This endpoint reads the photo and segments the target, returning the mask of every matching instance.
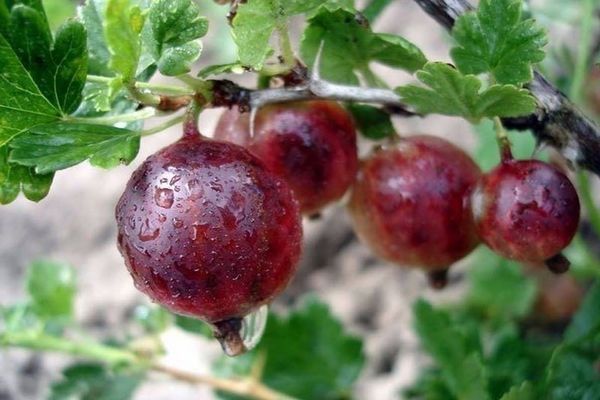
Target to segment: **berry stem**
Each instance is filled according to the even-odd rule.
[[[154,107],[147,107],[140,110],[125,114],[115,115],[111,116],[97,117],[66,117],[64,118],[70,122],[75,122],[91,124],[112,125],[119,122],[134,122],[158,116],[162,113]]]
[[[183,119],[183,138],[192,138],[202,136],[198,129],[198,121],[199,115],[201,111],[201,105],[195,100],[190,103],[187,109]]]
[[[168,85],[143,82],[136,81],[134,84],[135,87],[141,89],[147,89],[151,91],[156,94],[171,95],[192,95],[195,93],[188,88],[177,86]],[[116,78],[93,75],[87,75],[86,81],[92,83],[100,83],[110,85]]]
[[[499,117],[495,117],[493,120],[494,122],[496,135],[499,148],[501,154],[501,158],[502,162],[508,161],[513,159],[511,148],[511,144],[506,132]]]

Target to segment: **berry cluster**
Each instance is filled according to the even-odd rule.
[[[244,352],[239,333],[242,319],[280,294],[294,274],[300,256],[302,236],[301,214],[312,216],[341,197],[353,186],[348,208],[358,235],[379,256],[400,265],[419,267],[427,272],[434,287],[444,286],[448,267],[471,252],[482,241],[501,256],[529,263],[545,263],[555,271],[563,271],[569,264],[559,253],[573,238],[579,221],[579,202],[575,189],[566,176],[551,165],[538,161],[517,161],[507,156],[496,169],[484,175],[466,153],[442,138],[421,135],[395,139],[389,145],[375,149],[359,166],[355,127],[349,112],[333,101],[312,101],[272,105],[262,108],[251,123],[249,115],[233,109],[224,113],[211,140],[199,134],[194,123],[187,123],[185,137],[148,158],[133,175],[116,209],[119,232],[118,245],[137,287],[153,299],[176,313],[197,317],[214,325],[216,335],[233,354]]]

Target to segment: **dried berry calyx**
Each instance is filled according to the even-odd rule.
[[[357,234],[381,257],[401,265],[420,267],[429,272],[433,287],[442,287],[446,280],[446,271],[449,266],[472,251],[478,242],[469,202],[470,195],[480,176],[480,170],[467,154],[447,141],[437,137],[421,135],[401,139],[397,145],[377,150],[364,161],[353,190],[349,208]]]
[[[264,162],[267,167],[288,182],[300,204],[303,213],[309,215],[318,213],[322,208],[343,196],[354,181],[358,167],[358,160],[355,127],[351,116],[343,107],[333,101],[307,101],[269,105],[258,110],[254,123],[252,137],[250,126],[250,113],[240,113],[235,108],[224,113],[215,131],[215,138],[231,141],[247,148]]]
[[[514,160],[509,158],[502,161],[500,165],[483,177],[474,193],[472,203],[478,231],[483,241],[495,252],[507,258],[530,263],[546,263],[553,272],[565,272],[568,268],[568,260],[559,253],[571,242],[577,230],[580,214],[580,205],[576,190],[568,178],[561,171],[549,164],[536,160]]]
[[[118,245],[138,289],[173,312],[198,318],[216,326],[230,326],[269,302],[284,289],[295,272],[301,249],[302,229],[299,208],[287,183],[264,167],[262,162],[243,148],[234,144],[206,139],[192,132],[187,132],[182,139],[150,156],[133,174],[117,206]],[[236,352],[243,351],[238,345]]]

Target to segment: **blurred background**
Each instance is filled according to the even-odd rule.
[[[13,303],[24,296],[23,285],[27,266],[34,260],[45,259],[69,263],[77,269],[78,291],[76,313],[88,332],[99,337],[120,337],[126,330],[137,307],[148,301],[135,289],[116,246],[115,204],[132,172],[147,156],[178,138],[180,133],[177,127],[143,140],[140,154],[131,165],[109,171],[93,168],[86,163],[57,174],[49,196],[37,205],[22,198],[0,210],[0,305]],[[422,365],[427,364],[429,359],[421,350],[411,322],[411,305],[415,299],[423,295],[435,303],[443,303],[458,297],[465,291],[465,269],[482,255],[478,252],[464,260],[451,271],[451,284],[441,292],[430,290],[424,276],[417,271],[399,268],[377,259],[354,237],[342,202],[326,211],[319,220],[305,222],[306,242],[300,271],[287,291],[277,302],[277,307],[286,308],[306,293],[314,293],[328,304],[349,331],[364,338],[367,363],[355,388],[355,398],[382,400],[397,399],[401,389],[414,382]],[[58,378],[62,368],[68,361],[63,357],[10,349],[0,351],[0,400],[40,399],[45,397],[49,383]],[[448,61],[448,35],[411,0],[399,0],[392,3],[377,21],[373,30],[398,34],[416,43],[430,59]],[[466,149],[488,170],[498,161],[492,129],[486,125],[474,128],[457,118],[395,118],[396,129],[402,134],[423,133],[442,136]],[[536,15],[551,32],[551,56],[543,68],[565,88],[569,83],[569,54],[562,51],[577,40],[575,26],[579,16],[580,7],[569,7],[577,1],[539,0],[531,3],[532,10],[544,10]],[[194,372],[209,373],[211,361],[221,353],[216,342],[190,335],[174,328],[164,334],[167,356],[166,362]],[[198,0],[212,24],[198,67],[235,60],[236,52],[225,22],[226,7],[218,7],[208,0]],[[212,399],[209,389],[159,379],[144,384],[135,396],[135,400]],[[43,0],[54,27],[75,12],[76,2],[65,0]],[[513,135],[520,156],[530,156],[536,144],[529,134]],[[377,71],[392,86],[411,80],[409,75],[377,66]],[[221,110],[208,110],[201,115],[201,131],[210,136]],[[366,154],[374,143],[364,142],[361,151]],[[254,81],[233,76],[239,82],[251,86]]]

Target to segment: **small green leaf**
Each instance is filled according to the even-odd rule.
[[[112,168],[122,164],[127,164],[134,159],[139,150],[140,135],[128,130],[110,126],[60,122],[36,127],[11,142],[12,151],[10,160],[25,166],[35,167],[37,173],[47,173],[70,167],[89,159],[92,165],[104,168]]]
[[[376,20],[379,15],[383,12],[385,8],[393,2],[393,0],[370,0],[367,5],[361,13],[372,23]]]
[[[294,15],[301,14],[313,15],[320,7],[331,11],[341,8],[348,10],[353,9],[351,0],[249,0],[240,4],[232,24],[232,32],[234,40],[238,47],[238,56],[241,64],[247,67],[260,70],[272,50],[269,43],[274,30],[279,27],[285,27],[288,18]]]
[[[82,21],[85,26],[88,33],[87,38],[87,46],[89,53],[89,74],[104,76],[113,76],[114,72],[110,69],[109,65],[111,56],[104,35],[103,20],[104,18],[105,0],[87,0],[84,6],[79,8],[79,14]]]
[[[558,354],[554,364],[557,367],[553,374],[553,377],[549,383],[551,396],[547,397],[554,400],[571,400],[575,399],[592,400],[600,398],[600,374],[597,369],[598,354],[600,354],[600,340],[597,340],[596,346],[586,351],[570,351]]]
[[[394,135],[396,133],[392,123],[390,114],[379,108],[367,105],[357,104],[348,104],[347,107],[353,116],[359,130],[364,136],[372,140],[380,140]]]
[[[359,84],[356,73],[369,68],[369,62],[374,61],[396,68],[400,68],[412,73],[423,66],[427,60],[419,48],[402,37],[389,34],[379,34],[372,32],[370,28],[357,19],[355,14],[341,9],[333,12],[322,8],[319,13],[309,21],[309,25],[304,33],[301,44],[301,52],[303,59],[311,68],[315,68],[314,61],[322,42],[323,44],[321,63],[318,67],[323,78],[337,82],[351,84]]]
[[[100,364],[86,363],[81,363],[70,366],[63,371],[61,380],[52,384],[49,400],[128,400],[132,398],[144,375],[138,372],[113,372],[109,370],[104,366]]]
[[[173,323],[173,315],[166,310],[160,307],[143,305],[135,308],[134,313],[135,320],[149,333],[154,333],[152,334],[160,333],[167,329]]]
[[[341,324],[332,315],[326,306],[314,300],[307,301],[303,306],[286,317],[281,317],[271,314],[263,337],[259,346],[253,352],[234,359],[224,357],[218,360],[214,367],[219,376],[247,376],[253,364],[261,357],[266,357],[262,380],[269,387],[300,399],[343,399],[350,398],[352,386],[359,374],[364,363],[361,340],[346,334]],[[220,394],[222,398],[231,399],[236,397]],[[289,345],[293,340],[294,346]]]
[[[487,391],[487,375],[477,350],[469,346],[469,342],[465,336],[451,320],[450,316],[447,312],[435,309],[425,301],[419,300],[414,307],[415,326],[424,347],[434,358],[441,368],[444,377],[453,394],[460,399],[471,400],[484,400],[489,398]]]
[[[211,327],[206,323],[200,320],[192,318],[179,315],[175,315],[175,324],[180,328],[187,332],[203,336],[209,338],[213,338],[213,331]]]
[[[192,63],[198,59],[203,45],[198,39],[206,35],[208,28],[208,20],[200,14],[200,7],[192,0],[159,0],[152,3],[149,13],[149,20],[151,24],[153,41],[152,46],[153,53],[159,69],[164,74],[170,76],[178,75],[189,72]]]
[[[107,0],[106,17],[104,24],[104,35],[111,57],[109,65],[111,69],[120,74],[125,82],[134,81],[138,63],[141,53],[140,33],[143,26],[143,18],[139,7],[131,5],[131,0]]]
[[[494,85],[480,92],[482,83],[475,75],[463,75],[449,64],[439,63],[428,63],[417,75],[418,79],[429,88],[413,85],[403,86],[395,89],[405,102],[416,108],[418,112],[425,114],[432,113],[455,116],[461,116],[475,122],[485,117],[514,117],[532,114],[536,106],[535,100],[527,90],[510,85]]]
[[[544,59],[545,54],[543,48],[547,42],[545,31],[532,20],[522,20],[521,12],[522,0],[481,0],[478,11],[464,14],[457,20],[452,32],[454,38],[458,44],[450,53],[459,70],[465,74],[478,74],[488,72],[492,73],[496,81],[501,84],[512,84],[517,85],[529,82],[533,77],[532,64],[540,62]]]
[[[72,267],[62,264],[43,261],[32,263],[28,271],[27,282],[27,287],[32,303],[33,309],[37,315],[49,318],[58,318],[71,319],[73,312],[74,297],[76,292],[75,275]]]
[[[489,319],[504,321],[508,321],[526,316],[531,310],[535,302],[537,293],[535,281],[531,278],[526,277],[523,273],[519,264],[500,258],[485,248],[481,248],[468,272],[468,277],[470,288],[466,302],[471,307],[483,314]]]
[[[515,386],[510,389],[507,393],[502,396],[500,400],[536,400],[535,394],[532,386],[529,382],[525,382],[519,386]]]
[[[57,29],[64,21],[71,17],[75,16],[76,4],[70,1],[58,0],[43,0],[43,5],[46,12],[50,27],[53,30]]]
[[[565,338],[569,341],[575,341],[594,334],[600,335],[600,282],[597,282],[588,292],[582,304],[573,319],[565,334]]]
[[[46,197],[50,189],[53,178],[53,174],[39,174],[35,173],[34,168],[25,167],[14,163],[9,162],[9,146],[0,146],[0,204],[8,204],[15,200],[20,192],[22,191],[27,199],[37,202]]]
[[[51,122],[59,119],[60,113],[42,94],[28,72],[24,67],[8,42],[0,34],[0,146],[4,145],[14,137],[34,126]]]

